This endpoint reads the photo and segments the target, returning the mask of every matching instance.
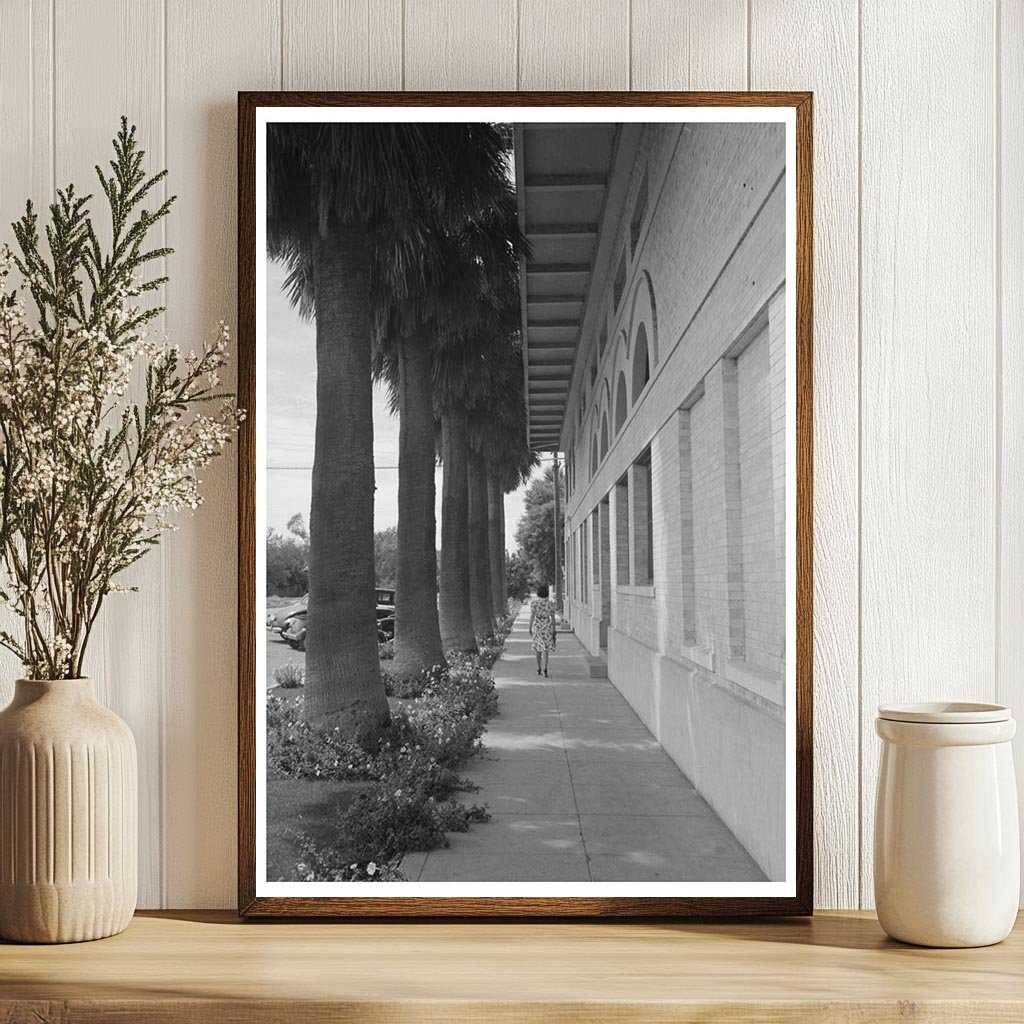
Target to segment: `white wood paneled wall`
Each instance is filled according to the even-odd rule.
[[[878,702],[951,696],[1024,704],[1024,31],[1024,0],[507,0],[0,0],[0,225],[13,220],[27,196],[43,202],[67,180],[91,187],[91,166],[104,158],[121,111],[137,124],[154,165],[170,167],[169,189],[181,197],[164,231],[173,248],[164,329],[186,346],[235,314],[235,92],[242,89],[810,89],[815,92],[816,628],[816,886],[820,907],[870,906],[872,808],[877,752],[872,716]],[[217,907],[235,904],[235,465],[230,457],[206,474],[206,506],[132,575],[142,594],[110,602],[91,667],[102,695],[134,728],[141,752],[142,906]],[[17,666],[0,665],[4,698]]]

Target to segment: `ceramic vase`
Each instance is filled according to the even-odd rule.
[[[932,947],[969,947],[989,945],[1005,939],[1014,924],[1019,900],[1019,843],[1017,798],[1011,747],[1016,725],[1008,708],[999,705],[964,703],[936,703],[882,706],[875,724],[882,743],[875,823],[874,891],[879,923],[890,936],[903,942]]]
[[[122,931],[132,918],[137,896],[137,760],[133,734],[119,717],[96,701],[91,679],[45,681],[17,680],[13,701],[0,714],[0,938],[22,942],[55,943],[97,939]]]

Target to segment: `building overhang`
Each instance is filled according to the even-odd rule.
[[[520,227],[529,240],[532,255],[521,263],[521,308],[525,389],[529,445],[537,451],[560,451],[571,383],[587,322],[591,294],[604,285],[611,244],[605,236],[614,232],[628,174],[622,173],[626,152],[631,163],[635,149],[639,126],[611,123],[581,122],[569,124],[535,123],[515,125],[516,186]]]

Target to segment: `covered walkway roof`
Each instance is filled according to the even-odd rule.
[[[621,172],[624,134],[635,148],[635,126],[610,123],[583,122],[570,124],[542,123],[517,124],[515,131],[516,178],[520,225],[531,243],[532,255],[523,265],[521,278],[524,367],[530,447],[548,451],[559,449],[575,359],[586,327],[588,297],[594,288],[603,286],[602,263],[607,263],[607,254],[602,252],[602,229],[629,174]]]

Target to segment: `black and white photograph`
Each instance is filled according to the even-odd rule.
[[[257,107],[255,161],[255,896],[301,898],[696,898],[769,899],[796,895],[797,400],[795,118],[791,107]]]

